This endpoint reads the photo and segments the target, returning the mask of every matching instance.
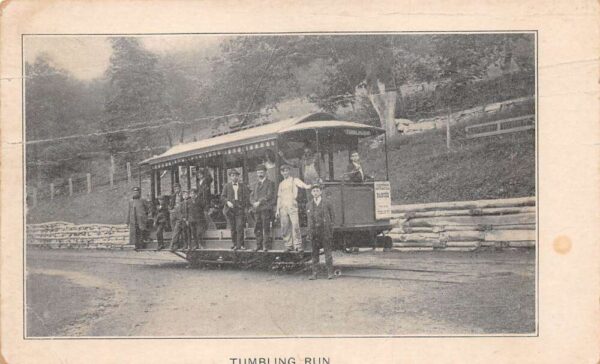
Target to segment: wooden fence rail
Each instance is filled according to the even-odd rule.
[[[535,128],[535,115],[527,115],[525,116],[517,117],[472,125],[465,127],[466,135],[467,138],[475,138],[496,135],[502,134],[533,129]]]

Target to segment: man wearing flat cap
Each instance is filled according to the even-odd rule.
[[[229,172],[230,181],[224,186],[221,197],[224,204],[223,212],[227,219],[230,228],[233,245],[231,249],[236,250],[241,249],[245,249],[244,240],[244,231],[246,220],[246,209],[248,205],[250,192],[246,185],[243,182],[239,181],[240,173],[235,169],[231,169]]]
[[[267,170],[266,166],[261,164],[257,168],[257,174],[258,180],[251,190],[250,200],[255,216],[256,222],[254,231],[257,245],[256,251],[263,249],[266,251],[270,249],[272,241],[271,230],[271,225],[273,218],[273,211],[275,203],[275,183],[267,178]]]
[[[139,187],[132,187],[133,196],[128,205],[128,211],[126,224],[129,226],[129,244],[134,245],[136,250],[145,248],[144,236],[147,234],[147,222],[148,212],[147,205],[141,197],[141,191]]]
[[[317,278],[319,259],[319,252],[322,247],[324,249],[325,261],[327,269],[327,278],[332,280],[333,276],[332,243],[333,235],[333,224],[335,220],[333,206],[329,200],[322,198],[322,187],[318,184],[314,184],[311,188],[312,199],[308,202],[306,207],[308,224],[309,231],[308,238],[311,244],[312,249],[311,253],[312,259],[312,274],[310,278],[312,280]]]

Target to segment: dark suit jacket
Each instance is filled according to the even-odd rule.
[[[190,200],[183,200],[180,204],[175,206],[175,208],[171,211],[170,215],[171,219],[175,220],[179,220],[188,219],[188,201]]]
[[[201,222],[205,220],[204,209],[205,204],[203,199],[199,195],[194,199],[190,198],[190,199],[186,201],[187,207],[188,221],[193,222]]]
[[[315,222],[318,221],[318,217],[317,210],[322,208],[323,212],[321,218],[323,219],[321,221],[324,227],[324,237],[327,239],[331,239],[333,235],[333,225],[335,218],[333,206],[330,201],[323,197],[321,197],[321,201],[319,205],[320,206],[316,206],[312,197],[306,206],[306,210],[309,230],[309,240],[312,240],[312,237],[315,230]]]
[[[165,225],[169,224],[170,218],[169,211],[166,205],[159,205],[157,208],[157,212],[155,218],[155,223],[156,225],[161,224]]]
[[[198,188],[198,194],[205,202],[206,205],[209,201],[211,185],[213,181],[213,179],[211,175],[207,173],[207,174],[204,178],[199,181]]]
[[[129,202],[127,219],[126,224],[133,228],[136,224],[139,229],[143,230],[147,230],[147,220],[148,214],[147,205],[143,199],[130,199]]]
[[[178,194],[174,193],[171,197],[170,195],[169,206],[169,210],[173,210],[175,207],[176,203],[178,199],[181,201],[182,201],[182,196],[181,192]]]
[[[250,203],[259,202],[259,206],[253,209],[257,212],[267,210],[273,210],[275,206],[275,201],[277,190],[276,192],[275,183],[267,178],[266,177],[262,184],[258,180],[253,187],[251,192],[250,199]]]
[[[221,196],[224,206],[223,213],[227,214],[231,208],[227,205],[227,201],[231,202],[235,206],[241,208],[244,212],[248,205],[250,192],[247,187],[243,182],[238,182],[238,201],[235,201],[235,194],[232,183],[228,182],[224,187]]]

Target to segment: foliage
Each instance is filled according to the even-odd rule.
[[[26,63],[25,68],[25,99],[26,140],[31,141],[53,138],[87,132],[95,131],[94,122],[101,118],[102,112],[100,107],[102,98],[101,90],[103,86],[98,82],[85,83],[74,79],[68,72],[53,65],[50,58],[46,55],[41,55],[32,64]],[[36,179],[36,183],[44,179],[51,179],[83,169],[90,155],[81,155],[95,146],[95,140],[74,138],[50,143],[35,143],[27,146],[26,160],[28,167],[27,177],[29,181]]]
[[[145,123],[165,123],[169,122],[170,111],[164,99],[165,84],[164,75],[157,68],[157,56],[142,47],[137,38],[131,37],[119,37],[110,39],[113,51],[106,74],[108,82],[107,98],[105,104],[105,111],[106,117],[105,126],[107,130],[121,130],[136,124]],[[152,134],[150,130],[146,129],[132,133],[109,133],[106,138],[108,150],[112,153],[130,150],[136,150],[149,146]]]
[[[534,61],[533,36],[525,34],[364,34],[358,35],[277,35],[224,37],[210,52],[202,49],[161,54],[152,53],[135,37],[119,37],[107,38],[113,48],[110,63],[103,78],[82,82],[53,64],[51,58],[42,56],[26,67],[26,132],[28,140],[43,139],[102,130],[111,131],[150,125],[162,125],[174,120],[186,122],[184,129],[181,125],[110,134],[106,137],[71,139],[54,143],[28,145],[27,161],[30,166],[38,160],[48,160],[53,163],[28,172],[28,179],[39,173],[50,179],[89,169],[90,158],[108,159],[109,153],[133,162],[152,154],[135,151],[152,148],[183,141],[185,135],[202,131],[210,125],[223,128],[228,120],[231,126],[241,122],[249,123],[261,113],[267,113],[287,99],[305,98],[324,110],[340,114],[349,119],[380,125],[381,113],[372,96],[396,89],[395,116],[413,119],[443,113],[449,108],[456,110],[534,93]],[[254,114],[208,122],[208,116],[249,112]]]

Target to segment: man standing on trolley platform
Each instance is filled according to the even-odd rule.
[[[174,224],[172,228],[172,237],[170,247],[170,251],[175,251],[179,247],[183,249],[189,245],[188,238],[189,238],[188,229],[188,213],[187,192],[181,192],[182,199],[180,203],[176,204],[174,208],[170,213],[171,221],[174,221]]]
[[[240,249],[245,250],[244,239],[244,233],[246,213],[246,209],[249,199],[249,191],[245,184],[239,181],[240,172],[233,168],[229,173],[231,181],[225,185],[221,196],[224,203],[223,213],[226,217],[230,227],[233,245],[231,249],[236,250]]]
[[[322,198],[322,189],[320,185],[316,184],[311,187],[311,194],[313,197],[307,204],[307,213],[309,232],[309,239],[311,243],[312,269],[312,274],[309,279],[313,280],[317,278],[317,274],[319,261],[320,247],[324,250],[328,279],[333,279],[333,273],[332,245],[333,233],[334,211],[330,201]]]
[[[258,251],[262,249],[267,252],[271,247],[272,240],[271,231],[271,225],[273,218],[273,211],[275,196],[275,183],[266,177],[267,170],[266,166],[262,164],[258,166],[256,171],[258,179],[252,190],[250,198],[255,215],[256,223],[254,231],[257,245],[255,250]]]
[[[305,184],[301,179],[290,176],[290,169],[289,165],[284,164],[280,168],[283,179],[280,183],[278,188],[277,201],[276,218],[280,218],[281,222],[281,227],[286,249],[285,250],[287,253],[293,249],[298,252],[303,252],[297,204],[298,188],[308,189],[312,186]]]
[[[132,187],[133,194],[132,198],[129,202],[128,207],[128,212],[126,224],[129,226],[129,244],[135,245],[135,250],[142,249],[145,247],[144,236],[146,236],[148,211],[146,203],[141,197],[140,187]]]
[[[191,196],[188,203],[188,218],[190,233],[190,249],[206,248],[203,240],[203,236],[206,229],[206,220],[204,212],[205,208],[205,200],[198,194],[198,190],[195,188],[191,188]]]

